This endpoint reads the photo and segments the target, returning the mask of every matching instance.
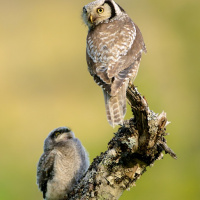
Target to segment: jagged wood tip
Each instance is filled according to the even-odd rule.
[[[146,170],[147,167],[153,165],[155,161],[163,158],[162,150],[164,151],[176,159],[177,157],[175,153],[168,147],[165,137],[167,135],[166,131],[166,127],[169,123],[165,112],[163,112],[159,115],[149,109],[146,99],[140,95],[136,88],[132,84],[127,91],[127,97],[133,113],[133,118],[125,122],[118,130],[108,144],[108,150],[95,158],[91,164],[87,172],[74,189],[66,198],[67,200],[78,199],[84,200],[87,199],[91,200],[96,199],[100,199],[115,200],[119,199],[124,190],[128,190],[133,186],[135,186],[136,182]]]

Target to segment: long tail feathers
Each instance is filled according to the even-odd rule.
[[[124,83],[117,94],[114,96],[110,96],[107,92],[103,90],[105,102],[106,111],[107,119],[110,125],[113,127],[120,124],[122,125],[124,120],[124,117],[126,113],[126,92],[128,84],[128,81]]]

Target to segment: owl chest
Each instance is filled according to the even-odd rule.
[[[79,162],[76,156],[75,151],[70,151],[72,152],[61,153],[60,152],[58,153],[56,158],[55,161],[54,171],[55,175],[55,179],[64,179],[65,181],[72,178],[79,167]]]
[[[69,156],[65,156],[64,154],[58,152],[56,158],[55,156],[54,169],[54,174],[53,179],[48,182],[47,187],[47,198],[48,196],[50,197],[54,200],[53,196],[54,197],[57,197],[54,199],[59,199],[63,198],[63,194],[64,196],[68,190],[69,191],[71,187],[72,181],[73,183],[73,179],[76,169],[77,171],[77,166],[75,166],[73,161],[71,160],[74,159]]]

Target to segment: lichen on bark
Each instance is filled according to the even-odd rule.
[[[132,110],[133,118],[126,121],[123,124],[114,135],[114,136],[108,144],[108,150],[95,158],[84,176],[75,187],[73,191],[65,198],[69,200],[76,199],[84,200],[87,199],[91,200],[95,199],[104,200],[115,200],[119,199],[124,190],[129,190],[143,174],[148,166],[152,166],[156,160],[159,160],[163,158],[163,151],[176,159],[176,155],[168,146],[165,137],[167,135],[166,131],[166,127],[169,123],[167,120],[166,113],[162,112],[160,115],[155,113],[149,109],[146,99],[140,95],[140,94],[134,86],[129,86],[127,93],[127,98]]]

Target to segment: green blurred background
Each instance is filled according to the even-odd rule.
[[[32,1],[22,0],[0,0],[0,132],[0,200],[23,199],[31,200],[42,199],[42,195],[39,191],[36,184],[36,168],[38,160],[43,151],[43,142],[49,132],[53,129],[60,126],[70,126],[89,152],[91,160],[105,150],[109,141],[117,129],[112,129],[107,122],[106,118],[102,91],[94,82],[88,73],[85,58],[85,44],[87,29],[81,19],[82,7],[91,1],[76,0],[72,1],[64,0],[36,0]],[[167,138],[169,146],[178,154],[178,160],[174,160],[167,155],[164,156],[164,160],[156,162],[153,168],[148,168],[147,171],[137,183],[137,187],[125,192],[121,198],[123,200],[136,200],[150,199],[175,200],[179,199],[186,200],[191,199],[196,200],[200,198],[200,144],[199,118],[200,108],[199,104],[200,90],[199,76],[200,56],[199,50],[200,42],[200,0],[170,0],[166,1],[154,0],[118,0],[117,2],[122,6],[141,29],[149,53],[143,56],[139,72],[135,84],[148,101],[150,108],[160,114],[163,110],[167,112],[168,120],[172,122],[167,129],[170,134]],[[131,118],[130,106],[126,118]]]

